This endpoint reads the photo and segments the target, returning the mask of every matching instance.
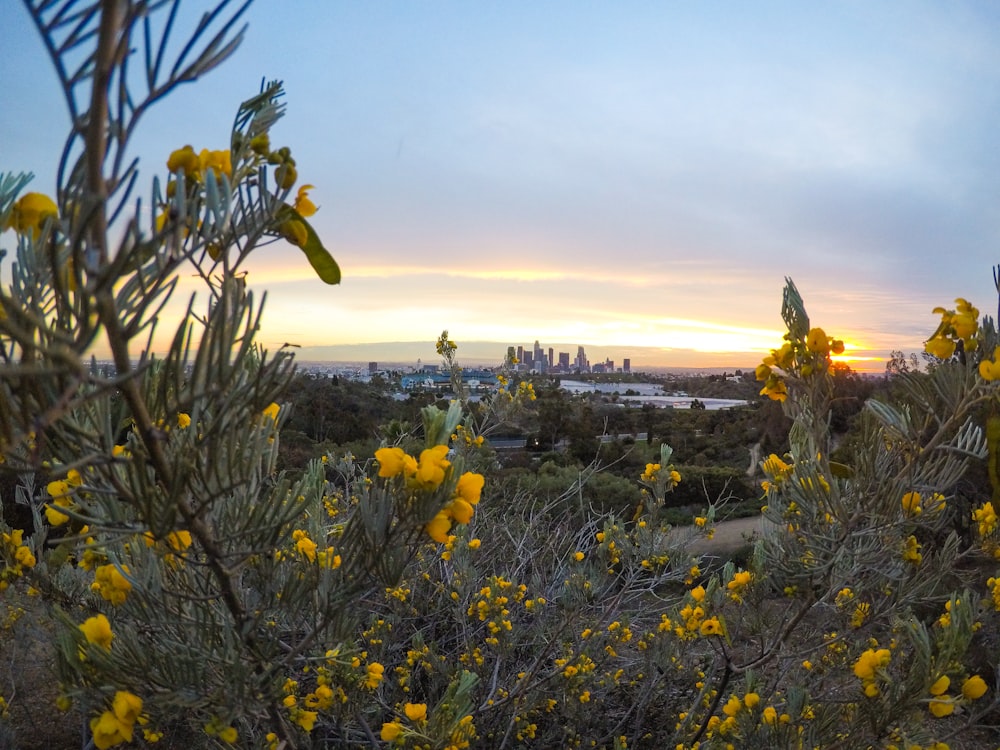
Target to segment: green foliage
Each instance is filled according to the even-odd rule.
[[[581,468],[576,465],[559,465],[551,461],[546,461],[535,471],[520,469],[503,473],[503,483],[512,485],[525,494],[536,507],[554,509],[561,518],[564,513],[578,518],[578,522],[589,522],[592,518],[613,514],[623,517],[630,517],[640,502],[640,491],[634,480],[630,480],[605,472],[595,471],[594,467]]]
[[[674,489],[669,499],[669,505],[673,507],[697,505],[703,506],[710,502],[722,499],[733,502],[759,498],[761,494],[758,487],[748,478],[745,471],[720,466],[696,466],[680,464],[676,466],[684,478],[683,482]]]

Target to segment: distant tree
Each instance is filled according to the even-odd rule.
[[[569,399],[564,391],[556,387],[538,391],[536,403],[537,407],[538,435],[544,446],[550,449],[554,449],[559,440],[565,436],[571,421],[573,410]]]
[[[875,385],[874,381],[863,377],[846,365],[835,362],[831,367],[830,372],[832,376],[833,397],[830,406],[830,429],[835,434],[842,434],[847,431],[855,417],[863,408],[864,404],[874,391]]]
[[[654,437],[654,426],[657,408],[651,404],[647,403],[642,405],[642,422],[647,438],[647,443],[651,445]]]
[[[299,431],[315,442],[326,442],[343,443],[373,437],[377,425],[398,415],[399,407],[379,389],[368,384],[306,373],[299,373],[289,384],[281,397],[295,405],[287,422],[288,429]]]
[[[889,377],[909,372],[919,372],[921,369],[920,363],[915,353],[911,352],[908,358],[902,351],[896,350],[890,351],[890,357],[886,364],[885,373],[887,377]]]
[[[581,463],[586,464],[594,459],[600,447],[600,440],[599,435],[602,426],[597,423],[593,408],[590,404],[582,403],[576,408],[566,430],[569,441],[569,451],[572,456]]]

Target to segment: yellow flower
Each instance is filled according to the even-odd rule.
[[[794,350],[790,342],[786,342],[779,350],[773,350],[770,356],[764,358],[763,364],[772,367],[776,366],[781,369],[789,371],[794,363]]]
[[[28,546],[23,545],[16,548],[14,556],[16,562],[24,568],[33,568],[37,561],[31,550]]]
[[[114,564],[108,564],[95,568],[95,581],[90,588],[96,591],[106,600],[116,606],[123,603],[132,587],[131,583],[122,575],[122,571],[129,572],[127,566],[122,566],[120,571]]]
[[[57,499],[68,496],[72,493],[72,489],[68,480],[57,480],[48,483],[46,490],[53,499]]]
[[[903,495],[901,502],[903,509],[908,513],[914,515],[918,515],[922,512],[921,501],[922,499],[920,493],[913,491]]]
[[[313,730],[318,714],[314,711],[303,710],[296,713],[294,721],[306,732],[310,732]]]
[[[925,351],[938,359],[945,360],[949,359],[954,353],[956,345],[954,341],[943,336],[936,336],[925,342]]]
[[[737,571],[734,575],[732,580],[728,582],[727,587],[735,601],[739,601],[742,593],[750,584],[752,580],[752,574],[748,571]]]
[[[184,413],[178,413],[176,420],[178,428],[183,429],[187,429],[191,424],[191,418],[188,414]]]
[[[789,471],[792,467],[785,462],[778,456],[772,453],[761,464],[763,470],[772,477],[776,477]]]
[[[772,400],[783,402],[787,399],[788,393],[785,381],[773,375],[768,380],[758,394],[765,395]]]
[[[903,560],[918,565],[922,562],[922,555],[920,551],[921,547],[915,536],[911,535],[905,540],[905,548],[902,555]]]
[[[69,521],[69,516],[62,512],[57,508],[73,508],[72,489],[69,479],[49,482],[46,490],[53,499],[53,503],[45,505],[45,517],[52,526],[59,526]]]
[[[997,528],[998,518],[991,502],[986,502],[982,507],[973,511],[972,518],[978,525],[979,534],[984,537],[992,533]]]
[[[114,636],[109,622],[107,618],[104,614],[99,614],[85,620],[79,627],[88,642],[98,645],[106,650],[110,650],[112,640]]]
[[[752,709],[759,704],[760,699],[758,694],[754,692],[749,692],[744,697],[744,703],[748,709]]]
[[[810,352],[824,354],[828,353],[829,349],[829,340],[823,329],[817,327],[812,329],[807,333],[806,343],[806,347]]]
[[[857,628],[861,627],[868,618],[870,614],[870,604],[866,602],[862,602],[857,604],[851,619],[851,623],[852,627]]]
[[[971,700],[976,700],[980,698],[986,693],[988,688],[983,678],[978,675],[973,675],[964,681],[962,687],[962,693],[965,698]]]
[[[474,511],[473,507],[467,501],[460,497],[456,497],[445,511],[450,514],[456,522],[463,524],[467,524],[471,521]]]
[[[712,617],[703,621],[700,626],[700,631],[701,635],[705,636],[720,635],[722,632],[722,626],[718,618]]]
[[[953,699],[949,696],[945,695],[931,700],[928,705],[928,709],[935,717],[940,718],[950,715],[954,712],[955,706]]]
[[[217,735],[220,740],[228,744],[235,744],[238,739],[238,732],[236,728],[232,726],[228,726],[219,730]]]
[[[383,724],[380,735],[382,740],[387,742],[391,742],[398,738],[403,731],[403,727],[397,720],[392,722],[387,722]]]
[[[206,149],[202,149],[198,156],[198,165],[201,173],[205,173],[209,168],[213,171],[217,180],[223,174],[230,178],[232,174],[231,155],[229,150],[218,150],[210,151]]]
[[[293,534],[293,539],[296,540],[296,548],[297,552],[307,558],[310,563],[314,562],[316,558],[317,543],[308,537],[305,531],[297,530]]]
[[[956,336],[968,342],[975,334],[978,328],[978,323],[979,311],[966,300],[961,297],[956,300],[956,311],[951,317],[951,325]]]
[[[165,539],[169,547],[174,551],[181,552],[187,549],[191,545],[192,541],[191,532],[185,530],[170,532]]]
[[[270,418],[273,422],[277,422],[280,411],[280,405],[272,401],[262,412],[263,416]]]
[[[647,463],[644,471],[640,477],[642,481],[650,483],[655,482],[658,473],[661,469],[661,465],[657,463]]]
[[[888,665],[892,655],[888,649],[868,649],[860,655],[853,668],[854,675],[863,680],[872,680],[875,678],[877,671]]]
[[[445,457],[449,450],[447,445],[439,445],[421,451],[417,471],[414,478],[417,485],[423,489],[435,489],[445,480],[446,470],[452,465]]]
[[[142,710],[143,701],[139,697],[129,692],[120,690],[115,693],[112,705],[112,709],[115,716],[122,724],[126,724],[131,728],[138,718]]]
[[[104,750],[118,744],[132,741],[134,724],[138,718],[142,708],[142,699],[133,694],[125,691],[117,691],[114,697],[111,710],[106,710],[99,716],[91,719],[90,726],[93,736],[94,745],[100,750]]]
[[[308,196],[309,191],[315,187],[307,184],[299,187],[293,206],[294,210],[304,217],[308,217],[316,213],[317,208]]]
[[[722,711],[729,717],[735,717],[743,707],[743,703],[737,696],[733,695],[728,699],[727,703],[723,705]]]
[[[778,720],[777,710],[773,706],[768,706],[763,710],[762,719],[766,724],[775,725]]]
[[[90,720],[90,727],[95,747],[99,750],[103,750],[125,742],[131,742],[131,727],[124,726],[111,711],[105,710],[101,715]]]
[[[426,720],[427,710],[427,705],[424,703],[416,704],[406,703],[404,707],[404,712],[408,719],[415,722]]]
[[[485,482],[484,477],[480,474],[472,472],[465,472],[460,477],[456,485],[456,495],[462,498],[471,505],[476,505],[480,500],[482,490]]]
[[[41,193],[30,192],[25,194],[14,204],[4,229],[12,228],[19,234],[25,234],[30,231],[34,239],[38,237],[46,221],[51,218],[58,219],[58,208],[52,199]]]
[[[930,694],[934,696],[939,696],[946,692],[950,685],[950,679],[947,675],[943,675],[936,680],[931,686],[929,690]]]
[[[375,451],[375,458],[379,464],[379,469],[378,476],[385,478],[391,478],[401,474],[408,474],[407,469],[411,467],[415,468],[415,463],[412,457],[408,456],[400,447],[388,447],[379,449]]]
[[[585,554],[581,551],[576,551],[573,556],[574,560],[578,562],[583,561],[585,558]]]
[[[168,158],[166,165],[169,172],[176,173],[183,170],[187,178],[197,180],[200,178],[200,161],[192,146],[187,145],[172,152]]]
[[[992,381],[1000,378],[1000,346],[995,348],[992,359],[988,359],[984,358],[979,365],[979,374],[985,380]]]
[[[384,666],[377,662],[372,662],[366,666],[366,676],[365,685],[370,689],[376,688],[381,682],[383,678]]]
[[[435,542],[444,543],[448,541],[448,533],[451,527],[451,518],[446,511],[439,511],[430,522],[425,525],[425,531]]]

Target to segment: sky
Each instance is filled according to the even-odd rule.
[[[796,281],[813,324],[844,340],[856,368],[881,370],[889,350],[918,351],[937,325],[932,309],[965,297],[992,315],[997,297],[991,270],[1000,260],[1000,6],[993,2],[637,2],[344,2],[337,0],[259,1],[250,8],[245,42],[224,65],[163,101],[144,120],[135,148],[147,176],[163,175],[166,156],[178,146],[222,148],[239,102],[257,92],[262,78],[283,80],[288,113],[272,132],[272,143],[288,144],[320,210],[310,221],[343,269],[343,284],[331,288],[317,279],[298,249],[281,243],[261,248],[250,267],[250,287],[268,294],[260,340],[270,348],[294,342],[306,359],[350,351],[337,345],[396,342],[432,342],[444,328],[462,342],[495,342],[498,361],[509,344],[582,345],[632,351],[633,364],[751,366],[782,341],[781,294],[787,276]],[[0,171],[34,171],[34,189],[50,192],[68,121],[50,64],[21,2],[0,0],[5,52],[0,59]],[[199,288],[185,277],[179,301]]]

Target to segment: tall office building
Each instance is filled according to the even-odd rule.
[[[533,368],[543,373],[546,369],[545,356],[538,340],[536,340],[533,347]]]
[[[623,358],[623,373],[631,373],[631,365],[630,358]]]

